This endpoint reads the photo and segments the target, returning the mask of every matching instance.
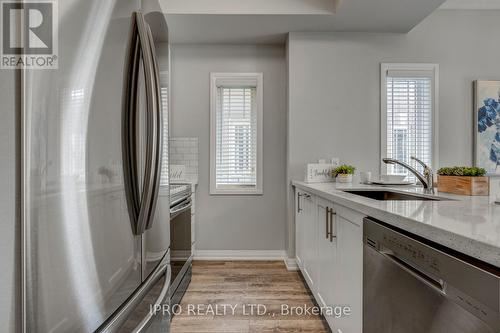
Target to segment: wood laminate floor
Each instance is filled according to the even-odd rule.
[[[330,332],[321,316],[310,314],[299,314],[297,309],[293,315],[287,315],[286,311],[282,311],[282,304],[295,307],[313,307],[312,296],[304,284],[299,272],[293,271],[287,271],[283,262],[273,261],[216,262],[200,261],[194,261],[192,280],[181,304],[182,312],[172,319],[171,333],[213,333],[217,332],[232,333],[304,332],[309,333]],[[252,304],[260,304],[261,313],[257,313],[257,305],[252,309]]]

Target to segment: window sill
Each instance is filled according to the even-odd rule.
[[[211,189],[210,191],[210,195],[240,195],[244,196],[245,195],[249,195],[256,196],[263,195],[263,190],[258,188],[246,189],[229,188],[227,189]]]

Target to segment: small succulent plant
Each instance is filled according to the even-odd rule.
[[[348,165],[341,165],[336,168],[332,170],[332,174],[334,178],[335,177],[339,174],[354,174],[354,173],[356,169],[354,166]]]
[[[447,176],[467,176],[478,177],[483,176],[486,174],[486,170],[484,168],[472,167],[445,167],[441,168],[437,171],[438,175]]]

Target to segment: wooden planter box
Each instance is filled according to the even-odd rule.
[[[440,192],[451,193],[460,195],[479,196],[489,196],[489,177],[481,177],[459,176],[444,176],[438,175],[438,191]]]

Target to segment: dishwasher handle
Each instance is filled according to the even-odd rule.
[[[414,266],[403,260],[397,257],[392,251],[388,250],[382,250],[378,252],[391,261],[399,267],[420,281],[436,291],[442,295],[446,295],[446,284],[443,280],[439,279],[439,280],[432,277],[428,274]]]
[[[446,295],[446,285],[444,281],[440,279],[438,280],[430,276],[426,273],[416,267],[401,259],[396,256],[392,251],[383,250],[379,252],[399,267],[410,274],[414,277],[420,281],[433,289],[443,295]]]

